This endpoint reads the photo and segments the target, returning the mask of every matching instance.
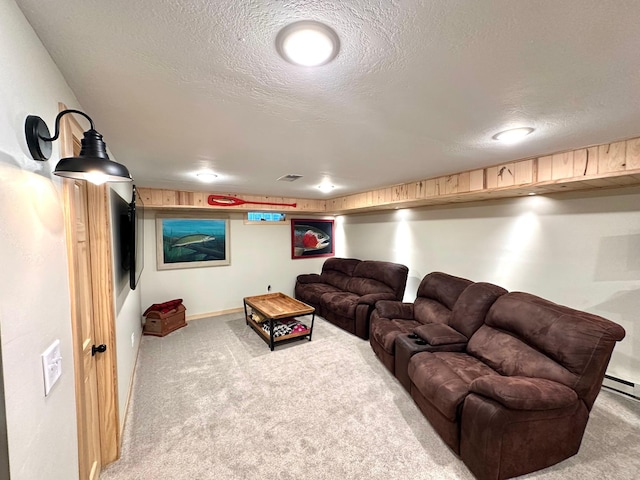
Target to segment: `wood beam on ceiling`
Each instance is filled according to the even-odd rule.
[[[230,210],[244,212],[252,210],[274,210],[286,212],[325,214],[346,214],[400,208],[472,202],[501,198],[579,190],[589,190],[640,185],[640,137],[631,139],[532,158],[512,161],[479,169],[411,182],[325,200],[249,195],[239,195],[246,202],[296,203],[297,207],[254,205],[249,204],[224,207],[207,205],[208,193],[146,188],[137,189],[146,207],[154,209],[187,209]]]

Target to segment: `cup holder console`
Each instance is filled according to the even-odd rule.
[[[407,336],[411,339],[415,339],[419,338],[418,335],[414,334],[410,334]]]
[[[418,340],[414,340],[414,343],[418,345],[426,345],[427,343],[427,342],[421,339],[416,339]]]

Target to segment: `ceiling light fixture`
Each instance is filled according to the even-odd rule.
[[[78,157],[69,157],[61,159],[57,164],[53,173],[58,176],[82,180],[87,180],[97,185],[107,182],[127,182],[133,180],[127,168],[123,165],[109,159],[102,135],[94,129],[94,124],[91,118],[81,111],[68,109],[61,112],[55,118],[55,134],[51,138],[48,127],[41,117],[31,115],[27,116],[25,123],[25,133],[27,145],[33,159],[37,161],[45,161],[50,158],[52,150],[52,142],[58,139],[60,132],[60,120],[65,114],[74,113],[84,116],[90,123],[90,129],[85,131],[81,143],[81,150]]]
[[[215,181],[215,180],[218,176],[214,173],[210,172],[200,172],[195,175],[201,180],[201,181],[209,183]]]
[[[527,127],[520,127],[506,130],[493,135],[493,139],[509,144],[518,142],[519,141],[533,132],[535,128]]]
[[[331,184],[327,182],[324,182],[318,186],[318,190],[319,189],[324,193],[328,193],[332,191],[335,187]]]
[[[276,48],[278,52],[284,59],[292,64],[309,67],[324,65],[334,59],[338,53],[340,45],[339,39],[335,31],[326,25],[315,21],[298,21],[284,27],[278,34],[276,38]]]

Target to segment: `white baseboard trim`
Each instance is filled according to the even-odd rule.
[[[186,316],[186,321],[188,322],[193,320],[197,320],[201,319],[233,313],[238,313],[243,311],[243,306],[238,308],[230,309],[221,311],[199,314]]]
[[[120,455],[123,439],[126,419],[128,413],[135,380],[135,376],[140,350],[141,340],[143,333],[141,329],[137,334],[139,338],[132,370],[126,399],[124,408],[124,412],[118,412],[121,414],[118,452],[119,450],[118,459]]]

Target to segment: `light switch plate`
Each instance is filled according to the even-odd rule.
[[[51,390],[52,387],[60,377],[62,372],[62,359],[60,351],[60,340],[55,340],[45,351],[41,356],[42,360],[45,394],[46,397]]]

